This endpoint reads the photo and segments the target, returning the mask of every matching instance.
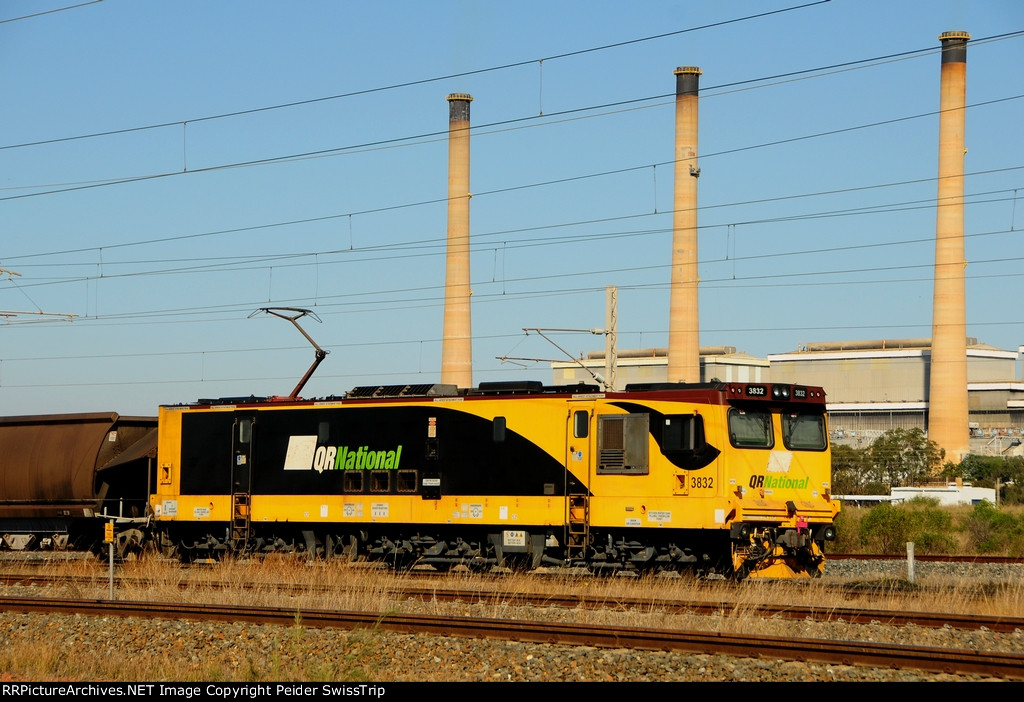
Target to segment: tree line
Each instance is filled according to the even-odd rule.
[[[1024,504],[1024,456],[1009,457],[968,455],[959,463],[947,462],[942,449],[919,428],[908,429],[898,428],[887,431],[866,448],[860,449],[845,445],[832,444],[832,492],[839,495],[850,494],[875,495],[888,494],[891,487],[919,486],[935,480],[949,480],[960,478],[978,487],[998,488],[1000,502],[1008,504]]]

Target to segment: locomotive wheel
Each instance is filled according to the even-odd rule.
[[[342,545],[341,557],[351,564],[359,561],[364,560],[364,556],[360,553],[360,542],[357,536],[352,533],[341,538]]]

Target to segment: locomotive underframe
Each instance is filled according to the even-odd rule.
[[[523,526],[515,530],[515,542],[510,544],[507,531],[496,525],[462,527],[397,524],[312,524],[290,523],[262,524],[245,545],[232,540],[228,522],[165,524],[156,542],[163,552],[186,561],[255,556],[273,553],[297,553],[312,559],[380,562],[398,570],[427,565],[442,572],[461,566],[476,571],[503,568],[530,570],[543,567],[584,567],[598,574],[676,572],[739,577],[778,576],[784,566],[795,575],[800,567],[819,574],[823,566],[822,543],[791,529],[761,529],[746,542],[731,536],[729,530],[693,529],[640,530],[592,528],[585,552],[572,557],[561,539],[563,528],[547,526]]]

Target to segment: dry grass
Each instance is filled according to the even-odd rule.
[[[929,576],[921,564],[914,587],[879,575],[877,593],[869,600],[852,600],[837,584],[837,579],[747,581],[738,586],[728,581],[661,576],[636,578],[528,573],[509,573],[495,579],[458,571],[425,580],[367,564],[309,563],[296,557],[271,557],[246,561],[228,560],[207,566],[182,567],[176,562],[147,557],[117,566],[117,600],[183,602],[293,608],[297,611],[319,609],[508,618],[531,618],[510,600],[519,593],[580,597],[589,604],[608,606],[560,611],[555,608],[533,608],[536,618],[557,616],[585,623],[599,623],[609,617],[628,616],[656,620],[646,626],[665,626],[660,600],[724,603],[723,619],[744,619],[748,611],[761,604],[812,606],[817,608],[862,607],[876,609],[987,614],[1024,617],[1024,582],[994,584],[967,577]],[[98,569],[94,561],[55,564],[46,568],[51,576],[69,578],[59,589],[60,596],[103,599],[107,596],[107,569]],[[487,605],[409,599],[401,594],[404,588],[431,588],[497,593],[500,603]],[[625,598],[650,602],[648,606],[623,613],[616,603]],[[80,584],[81,577],[90,579],[90,586]],[[501,594],[508,594],[508,601],[500,602]]]
[[[899,611],[966,612],[1024,617],[1024,583],[1007,583],[978,598],[978,582],[964,578],[946,581],[919,579],[917,589],[893,586],[870,601],[851,601],[829,578],[813,581],[748,581],[738,587],[726,581],[700,581],[686,577],[605,578],[511,573],[496,580],[458,572],[426,580],[367,566],[336,563],[310,564],[292,557],[273,557],[257,561],[227,561],[208,566],[182,567],[176,563],[148,557],[118,566],[116,597],[122,600],[187,602],[295,608],[296,624],[269,634],[270,642],[256,651],[240,644],[249,641],[244,624],[231,646],[216,634],[198,633],[183,623],[165,623],[155,629],[139,627],[139,642],[105,642],[100,629],[84,625],[64,630],[55,622],[53,633],[31,643],[31,657],[10,631],[0,647],[0,669],[36,680],[166,680],[170,668],[176,681],[359,680],[382,679],[373,661],[388,660],[388,643],[382,634],[372,631],[322,633],[302,627],[302,610],[326,609],[518,619],[785,636],[848,636],[848,630],[838,626],[828,634],[806,622],[761,617],[753,611],[761,604],[812,605],[820,609],[855,606]],[[55,564],[46,568],[48,575],[66,579],[58,594],[69,597],[104,599],[107,595],[107,573],[92,561]],[[487,605],[406,599],[400,594],[403,587],[473,590],[509,595],[508,601]],[[510,603],[518,593],[573,595],[607,607],[597,608],[526,608]],[[666,600],[723,603],[719,616],[668,615],[660,602]],[[182,640],[209,653],[171,660]],[[329,637],[332,656],[311,655],[308,648],[322,637]],[[640,599],[649,604],[627,610],[614,604],[621,598]],[[125,678],[125,646],[134,647],[129,678]],[[24,567],[26,574],[38,574],[40,569]]]

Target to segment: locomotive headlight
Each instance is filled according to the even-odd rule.
[[[790,396],[790,389],[788,386],[784,386],[774,385],[772,389],[772,395],[774,399],[781,400],[788,400]]]
[[[832,541],[836,539],[837,532],[835,525],[830,525],[825,527],[823,531],[823,536],[825,540]]]

